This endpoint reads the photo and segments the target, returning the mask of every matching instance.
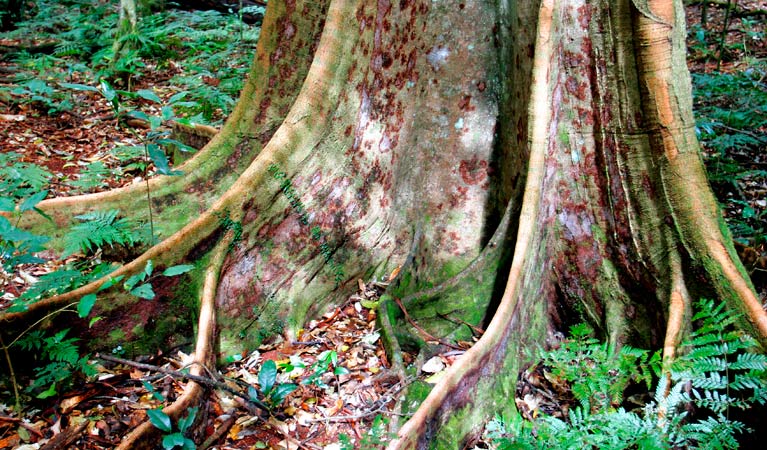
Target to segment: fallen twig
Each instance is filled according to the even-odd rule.
[[[210,447],[214,445],[219,439],[227,433],[229,429],[233,426],[237,419],[237,417],[235,414],[235,410],[231,410],[226,413],[230,416],[221,423],[221,424],[198,448],[201,450],[205,450]]]
[[[178,379],[185,379],[193,381],[210,388],[219,389],[230,393],[257,407],[265,412],[270,410],[264,403],[257,399],[252,399],[247,395],[231,387],[224,383],[209,378],[160,367],[155,365],[140,363],[134,361],[108,355],[96,354],[94,357],[107,361],[123,364],[145,370],[162,373]]]

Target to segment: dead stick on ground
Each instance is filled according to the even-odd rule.
[[[123,364],[141,369],[162,373],[178,379],[187,379],[193,381],[210,388],[219,389],[230,393],[240,398],[266,412],[270,409],[260,400],[254,399],[225,384],[209,378],[160,367],[155,365],[140,363],[134,361],[108,355],[96,354],[94,357],[107,361]]]
[[[230,416],[221,423],[219,427],[198,447],[201,450],[206,450],[210,447],[214,445],[223,435],[227,433],[229,429],[233,426],[237,419],[237,417],[235,414],[235,410],[231,409],[226,413]]]

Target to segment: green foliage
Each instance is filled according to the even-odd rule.
[[[169,416],[160,409],[149,410],[146,412],[151,424],[165,433],[162,442],[164,450],[170,450],[176,448],[180,448],[186,450],[194,450],[196,447],[194,441],[185,436],[194,422],[198,411],[197,407],[188,409],[188,415],[178,420],[177,431],[173,432],[172,422]]]
[[[332,367],[332,372],[334,376],[337,376],[350,373],[347,368],[338,365],[338,356],[336,350],[326,350],[319,354],[317,360],[309,367],[310,375],[302,381],[302,384],[313,384],[323,388],[328,386],[322,379],[323,375],[330,372]]]
[[[716,304],[711,300],[701,300],[698,304],[698,312],[692,319],[698,322],[698,326],[691,334],[689,339],[682,347],[682,356],[675,361],[671,368],[672,382],[689,382],[691,386],[689,392],[684,394],[684,400],[719,414],[724,414],[732,407],[744,409],[755,403],[764,404],[767,399],[767,381],[764,374],[767,369],[767,356],[752,352],[758,349],[756,341],[750,336],[734,330],[733,326],[739,318],[736,314],[726,309],[724,304]]]
[[[44,190],[48,185],[53,176],[49,171],[38,165],[21,161],[22,157],[20,154],[13,152],[7,153],[0,153],[0,198],[4,203],[11,199],[19,199],[31,196]],[[2,210],[9,211],[7,208]]]
[[[280,405],[288,395],[297,389],[297,385],[290,383],[277,383],[278,372],[276,363],[272,360],[265,360],[258,374],[259,391],[250,386],[248,390],[248,395],[252,400],[257,401],[262,398],[268,407],[274,408]]]
[[[77,179],[68,182],[72,187],[75,187],[78,192],[86,193],[95,192],[107,186],[107,180],[114,177],[120,173],[108,168],[102,161],[96,161],[88,164],[80,173]]]
[[[18,345],[41,364],[35,370],[35,378],[26,391],[32,393],[36,392],[38,398],[46,398],[57,394],[58,390],[69,387],[76,377],[80,375],[88,377],[95,375],[96,370],[88,361],[88,356],[80,357],[77,345],[78,338],[66,338],[69,329],[64,329],[49,337],[39,330],[32,331],[18,341]]]
[[[736,239],[748,245],[757,246],[767,241],[767,229],[765,225],[766,212],[753,207],[740,185],[745,182],[758,183],[767,178],[767,171],[753,165],[753,154],[760,154],[767,143],[767,85],[767,61],[750,59],[744,69],[729,73],[693,73],[692,78],[694,91],[697,134],[703,146],[708,150],[706,164],[710,181],[716,191],[726,190],[718,195],[728,212],[726,219]]]
[[[623,400],[623,395],[630,382],[644,381],[651,388],[652,377],[648,362],[648,352],[626,346],[621,347],[617,352],[605,343],[601,343],[593,337],[593,330],[587,325],[581,324],[570,328],[571,339],[565,341],[555,350],[542,352],[541,357],[545,365],[551,367],[552,375],[565,381],[570,385],[574,396],[580,402],[582,407],[593,412],[618,407]]]
[[[386,448],[389,441],[395,436],[388,433],[388,424],[389,420],[380,415],[376,415],[370,428],[360,441],[358,446],[356,447],[349,436],[345,434],[339,435],[340,450],[353,450],[357,448],[364,450],[374,450]]]
[[[29,104],[46,113],[50,116],[62,111],[67,111],[72,109],[72,103],[61,93],[57,91],[46,82],[38,78],[35,78],[19,83],[15,88],[4,90],[10,93],[14,102],[18,104]]]
[[[44,297],[58,294],[75,289],[86,284],[111,272],[114,268],[111,263],[101,263],[93,264],[86,261],[66,264],[57,270],[43,275],[33,284],[19,297],[15,299],[12,305],[8,310],[10,312],[22,311],[26,309],[28,305]]]
[[[153,275],[154,269],[153,263],[150,259],[147,263],[143,271],[132,276],[127,279],[123,286],[126,292],[137,297],[149,300],[154,299],[155,294],[152,288],[151,281],[159,275]],[[161,275],[167,277],[180,275],[189,272],[196,267],[193,265],[177,265],[165,269]]]
[[[127,218],[118,218],[119,210],[110,210],[108,211],[95,211],[74,217],[82,222],[72,227],[65,237],[65,244],[64,257],[79,252],[90,254],[106,245],[131,247],[145,240],[140,226]]]
[[[598,400],[611,396],[611,389],[607,386],[611,381],[623,386],[626,380],[646,379],[646,351],[631,349],[623,363],[617,362],[622,358],[604,357],[605,345],[590,339],[586,328],[575,329],[574,337],[559,348],[543,354],[545,363],[554,365],[554,371],[573,383],[573,393],[582,405],[570,411],[567,420],[544,416],[530,422],[517,415],[496,418],[486,426],[486,435],[501,449],[629,449],[633,448],[650,449],[693,448],[717,449],[738,448],[736,434],[748,431],[743,424],[728,417],[729,408],[748,408],[755,403],[764,404],[767,399],[767,356],[755,353],[758,344],[750,337],[731,329],[738,316],[712,301],[704,300],[697,304],[697,312],[694,318],[697,327],[682,347],[682,354],[663,373],[656,387],[654,400],[638,412],[615,408],[615,402],[623,399],[612,398],[610,402]],[[695,417],[690,417],[687,406],[693,404],[699,409]],[[593,371],[592,366],[604,366],[610,369]],[[597,380],[583,380],[587,373]]]

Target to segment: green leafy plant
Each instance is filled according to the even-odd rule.
[[[118,218],[119,210],[110,210],[108,211],[95,211],[74,217],[82,223],[76,225],[65,235],[64,257],[79,252],[90,254],[106,245],[131,247],[147,239],[142,235],[141,226],[126,218]]]
[[[260,396],[268,407],[274,408],[280,405],[288,395],[297,389],[297,385],[290,383],[277,383],[277,378],[278,372],[276,363],[272,360],[265,360],[258,374],[259,391],[251,386],[248,389],[248,395],[252,400],[258,401]]]
[[[107,180],[111,178],[115,178],[120,175],[119,170],[114,170],[109,168],[102,161],[95,161],[86,165],[79,175],[77,179],[68,182],[68,184],[76,188],[77,191],[85,193],[95,192],[107,186]]]
[[[14,88],[7,91],[15,97],[15,102],[21,104],[28,104],[33,106],[49,115],[53,115],[62,111],[67,111],[72,109],[72,103],[65,97],[63,93],[56,90],[43,80],[38,78],[34,78],[20,83]]]
[[[128,278],[123,285],[125,291],[140,298],[150,300],[154,299],[155,294],[152,288],[151,282],[157,275],[153,276],[154,266],[150,259],[147,263],[143,271]],[[190,271],[194,269],[194,265],[178,265],[169,267],[162,272],[161,276],[176,276]]]
[[[584,323],[570,328],[571,338],[563,342],[557,350],[541,352],[542,363],[550,367],[552,376],[563,380],[570,385],[573,395],[580,403],[582,407],[591,411],[599,411],[619,406],[623,399],[623,395],[630,382],[645,382],[649,390],[652,380],[652,376],[648,363],[648,351],[624,346],[617,350],[610,348],[607,343],[601,343],[593,337],[594,330]]]
[[[339,434],[339,442],[341,450],[353,450],[358,447],[361,450],[371,450],[384,449],[393,436],[388,431],[388,419],[379,414],[375,416],[370,428],[360,441],[358,446],[355,446],[351,439],[347,434]]]
[[[697,327],[681,348],[681,356],[662,371],[656,362],[656,368],[661,374],[655,392],[654,400],[638,412],[616,407],[613,402],[593,402],[595,392],[605,392],[602,388],[617,375],[603,372],[590,372],[600,380],[589,380],[580,388],[573,387],[573,393],[582,405],[571,410],[565,420],[543,415],[530,423],[517,414],[507,417],[499,416],[486,426],[486,435],[501,449],[577,449],[588,448],[611,449],[645,448],[649,449],[700,448],[720,449],[737,448],[736,434],[747,431],[744,424],[729,418],[729,408],[749,408],[755,403],[764,404],[767,400],[767,356],[755,353],[757,345],[753,338],[731,329],[738,316],[709,300],[698,302],[694,319]],[[567,364],[584,361],[599,355],[605,345],[584,338],[582,333],[567,345],[546,353],[548,363]],[[636,351],[632,349],[626,362],[632,359],[641,367],[632,367],[627,363],[613,364],[610,369],[619,373],[617,385],[630,378],[645,379],[642,357],[635,358]],[[559,367],[554,370],[576,383],[583,382],[576,368]],[[593,359],[594,366],[606,365],[610,360]],[[699,409],[693,417],[688,412],[689,404]]]
[[[147,415],[152,425],[164,432],[165,434],[162,440],[162,445],[165,450],[170,450],[176,448],[191,450],[196,449],[195,442],[186,436],[194,422],[198,411],[198,407],[193,407],[188,409],[188,414],[183,418],[179,419],[177,426],[177,431],[173,431],[171,418],[164,412],[160,409],[147,410]]]
[[[313,384],[323,388],[328,386],[323,382],[322,377],[323,375],[332,371],[333,375],[337,377],[337,376],[350,373],[347,368],[338,365],[338,356],[336,350],[326,350],[319,354],[317,359],[309,368],[310,372],[309,376],[302,381],[302,384]]]
[[[18,345],[39,360],[40,366],[35,369],[35,378],[26,391],[31,392],[38,392],[37,397],[41,399],[56,395],[60,389],[70,386],[76,376],[80,374],[87,377],[95,375],[96,370],[88,361],[88,356],[80,356],[77,344],[79,339],[66,337],[70,329],[64,329],[51,336],[46,337],[42,330],[33,330],[18,341]]]

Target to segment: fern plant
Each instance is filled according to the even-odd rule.
[[[126,218],[118,218],[119,210],[111,210],[107,211],[95,211],[74,217],[83,223],[75,225],[65,237],[65,244],[64,257],[79,252],[88,254],[106,245],[131,247],[143,241],[139,227],[132,221]]]
[[[607,343],[601,343],[593,337],[594,330],[586,324],[579,324],[570,329],[571,338],[562,342],[557,350],[541,352],[541,358],[546,366],[550,367],[552,376],[561,379],[570,385],[573,394],[583,407],[592,411],[604,410],[620,405],[623,399],[623,394],[630,383],[644,381],[650,388],[652,375],[648,365],[648,351],[624,346],[617,350],[610,348]]]
[[[682,355],[673,364],[670,369],[672,381],[679,383],[690,383],[691,387],[689,393],[685,393],[683,400],[709,410],[718,415],[727,416],[730,408],[746,409],[755,403],[764,404],[767,399],[767,381],[765,377],[767,370],[767,356],[754,352],[759,346],[752,337],[734,329],[733,325],[738,321],[738,315],[727,309],[724,304],[717,304],[711,300],[701,300],[698,304],[698,311],[692,319],[700,324],[691,334],[689,339],[682,347]]]
[[[595,392],[603,392],[612,377],[618,380],[645,379],[646,351],[630,349],[629,354],[638,367],[627,364],[615,364],[601,357],[605,345],[587,337],[585,326],[576,328],[573,338],[558,349],[543,353],[546,364],[553,364],[553,372],[574,383],[571,390],[582,405],[571,410],[566,420],[543,416],[530,423],[518,415],[496,418],[487,425],[485,435],[501,449],[669,449],[673,448],[726,449],[739,447],[736,436],[748,430],[744,424],[728,417],[730,408],[746,409],[756,403],[763,404],[767,401],[767,356],[755,352],[758,346],[752,337],[734,330],[737,315],[711,300],[702,300],[696,304],[695,330],[681,347],[681,355],[665,370],[670,376],[661,376],[656,387],[654,400],[638,412],[612,407],[605,402],[593,402]],[[691,417],[688,410],[691,404],[699,410]],[[591,366],[605,366],[604,371],[585,369]],[[579,361],[591,361],[586,366]]]
[[[70,329],[64,329],[51,336],[46,337],[41,330],[33,330],[18,342],[21,348],[36,356],[41,364],[35,370],[36,376],[26,391],[37,394],[37,398],[45,398],[56,395],[57,391],[70,385],[76,376],[81,374],[87,377],[95,375],[96,370],[88,361],[88,356],[80,356],[77,343],[79,339],[66,337]],[[42,387],[47,389],[41,391]]]

